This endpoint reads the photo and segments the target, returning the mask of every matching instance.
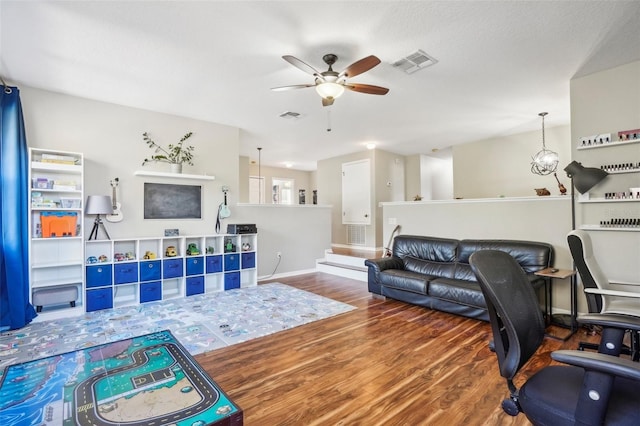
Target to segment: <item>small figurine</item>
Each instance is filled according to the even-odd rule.
[[[125,255],[122,253],[115,253],[114,256],[114,261],[119,262],[125,260]]]
[[[156,259],[156,254],[154,252],[150,251],[146,251],[143,258],[146,259]]]
[[[98,261],[98,259],[94,256],[89,256],[87,259],[87,263],[90,264],[97,263]]]
[[[108,262],[108,259],[106,255],[101,255],[98,257],[98,261],[104,263],[104,262]]]
[[[199,255],[200,253],[200,252],[195,243],[189,243],[186,251],[187,255]]]
[[[135,256],[133,252],[126,252],[125,255],[125,259],[128,260],[135,260]]]
[[[535,190],[537,195],[540,196],[548,196],[550,195],[550,191],[548,189],[544,188],[536,188]]]
[[[212,246],[208,246],[206,249],[206,253],[209,254],[213,254],[214,252],[214,247]]]
[[[246,242],[242,244],[242,247],[241,245],[243,251],[250,251],[251,249],[251,245],[248,243]]]
[[[166,248],[165,255],[167,257],[173,257],[177,256],[177,252],[175,246],[169,246]]]

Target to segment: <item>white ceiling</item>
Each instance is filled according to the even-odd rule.
[[[640,59],[640,1],[125,1],[0,1],[0,73],[10,84],[25,85],[88,98],[240,127],[240,153],[257,160],[257,147],[262,147],[261,164],[281,167],[290,161],[295,169],[314,170],[318,160],[363,150],[366,143],[374,142],[382,149],[401,154],[425,154],[457,144],[540,129],[540,111],[547,111],[546,128],[570,123],[569,86],[570,79]],[[270,88],[285,85],[311,83],[314,79],[280,58],[289,53],[321,71],[327,70],[321,56],[332,52],[340,57],[334,68],[339,71],[370,53],[379,57],[383,63],[350,81],[387,87],[391,90],[385,97],[347,91],[331,108],[324,108],[313,88],[275,93]],[[440,62],[409,76],[390,65],[397,60],[421,48]],[[302,114],[296,121],[278,118],[285,110]],[[327,132],[329,110],[332,132]]]

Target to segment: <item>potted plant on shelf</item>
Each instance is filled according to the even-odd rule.
[[[184,142],[191,137],[193,133],[189,132],[184,135],[176,145],[171,144],[170,143],[166,149],[161,146],[151,139],[146,131],[143,135],[143,139],[150,148],[155,148],[155,154],[149,158],[145,158],[142,164],[143,166],[150,162],[163,162],[171,164],[171,171],[174,173],[182,173],[182,165],[185,163],[193,166],[193,161],[192,163],[194,147],[190,145],[188,146],[184,146]]]

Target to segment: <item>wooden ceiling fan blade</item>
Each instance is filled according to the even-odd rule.
[[[380,95],[384,95],[388,93],[389,89],[384,87],[372,85],[364,84],[350,83],[352,84],[345,84],[344,87],[350,90],[357,92],[369,94]]]
[[[279,87],[271,88],[272,91],[286,91],[290,90],[301,89],[315,86],[315,84],[301,84],[297,85],[292,85]]]
[[[335,99],[333,98],[322,98],[322,103],[323,107],[329,106],[333,104]]]
[[[365,72],[371,69],[376,66],[381,62],[380,59],[373,55],[364,58],[357,61],[349,66],[344,70],[340,73],[339,77],[343,77],[350,78],[356,76]]]
[[[319,71],[307,64],[301,60],[293,56],[289,55],[285,55],[281,57],[289,63],[299,69],[306,73],[313,75],[320,78],[324,79]]]

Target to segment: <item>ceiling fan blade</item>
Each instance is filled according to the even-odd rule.
[[[339,77],[343,77],[350,78],[365,72],[369,70],[377,65],[381,62],[380,59],[373,55],[369,56],[359,60],[352,64],[340,73]]]
[[[293,56],[289,55],[282,56],[283,59],[304,72],[315,76],[322,79],[324,82],[324,78],[319,71],[307,64],[301,60]]]
[[[326,98],[322,98],[322,103],[323,107],[329,106],[333,104],[334,103],[334,99],[332,98],[328,99]]]
[[[346,84],[343,86],[347,89],[357,92],[369,94],[380,95],[384,95],[388,93],[389,89],[384,87],[372,85],[352,83],[353,84]]]
[[[284,91],[297,89],[301,89],[315,86],[315,84],[301,84],[297,85],[292,85],[279,87],[271,88],[272,91]]]

